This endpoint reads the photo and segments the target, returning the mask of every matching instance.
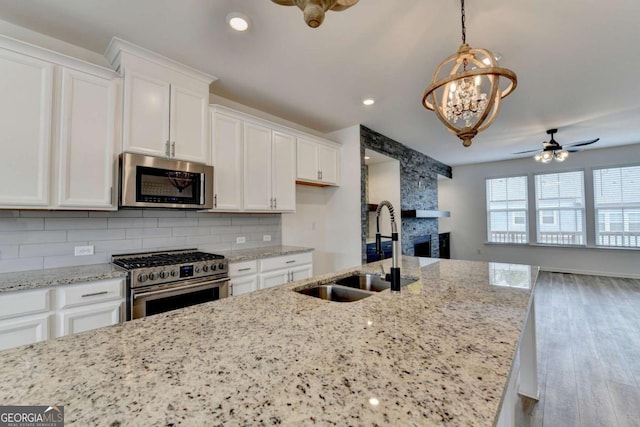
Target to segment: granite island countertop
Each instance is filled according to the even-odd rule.
[[[380,271],[377,263],[162,314],[72,336],[0,352],[0,401],[4,405],[49,405],[55,403],[65,406],[65,425],[89,426],[98,425],[180,425],[184,426],[221,425],[409,425],[493,426],[509,374],[537,275],[537,267],[492,263],[427,259],[402,256],[402,275],[419,279],[395,295],[385,291],[353,303],[332,303],[297,293],[292,290],[346,275],[351,271]],[[381,262],[388,271],[390,259]]]

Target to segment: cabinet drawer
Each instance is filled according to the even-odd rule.
[[[123,296],[123,279],[110,279],[105,280],[62,287],[56,290],[57,298],[57,308],[64,308],[116,299],[121,299]]]
[[[311,251],[306,253],[301,253],[289,255],[270,258],[265,259],[260,261],[260,271],[263,272],[270,271],[278,269],[283,269],[292,267],[303,264],[308,264],[312,263],[312,255]]]
[[[3,319],[32,314],[48,311],[50,306],[50,289],[40,289],[40,290],[17,292],[9,292],[0,294],[0,319]]]
[[[233,278],[234,277],[249,275],[257,273],[257,260],[252,260],[248,261],[233,263],[229,263],[229,277]]]

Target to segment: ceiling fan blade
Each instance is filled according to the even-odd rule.
[[[535,149],[533,150],[529,150],[513,153],[511,153],[515,155],[520,154],[531,153],[541,151],[540,149]]]
[[[598,141],[599,141],[600,138],[595,138],[595,139],[587,141],[579,142],[566,145],[564,146],[567,147],[573,147],[584,146],[592,144]]]
[[[583,151],[584,150],[578,149],[568,149],[565,151],[567,151],[571,153],[575,153]]]

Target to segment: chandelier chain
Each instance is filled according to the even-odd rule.
[[[465,44],[466,42],[466,29],[465,22],[466,18],[464,4],[464,0],[461,0],[461,16],[462,36],[462,43]]]

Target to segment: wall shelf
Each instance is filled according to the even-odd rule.
[[[450,217],[450,211],[428,210],[401,210],[401,218],[441,218]],[[375,212],[378,206],[377,204],[367,204],[369,212]]]

